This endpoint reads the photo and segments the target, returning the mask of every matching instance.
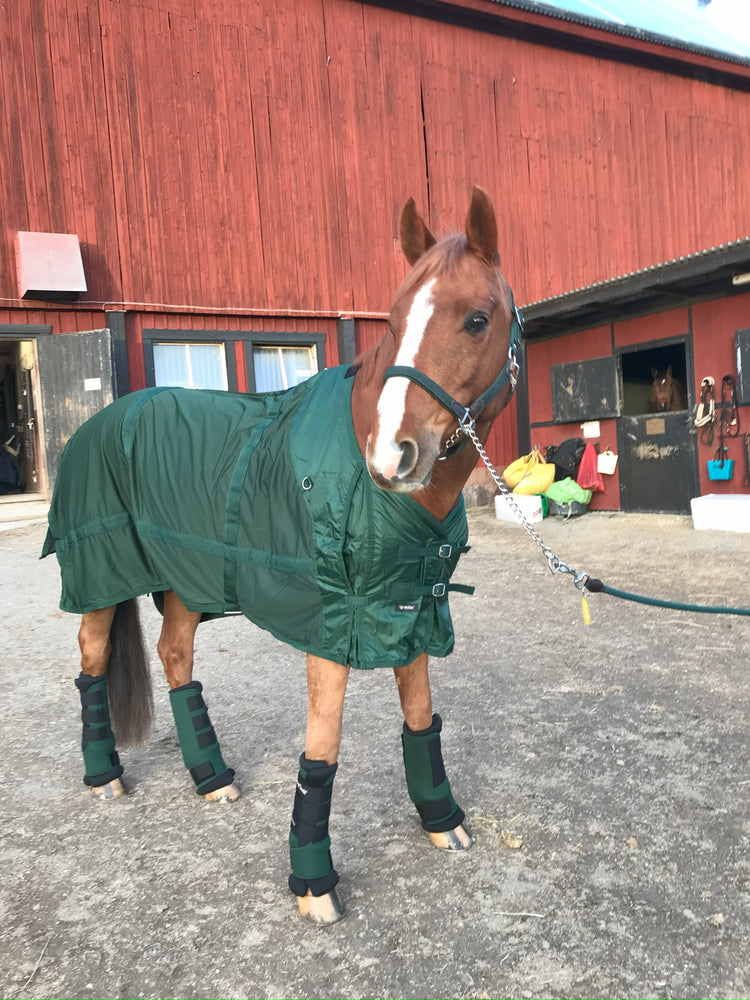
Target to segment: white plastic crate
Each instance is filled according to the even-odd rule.
[[[533,523],[542,521],[543,517],[542,498],[537,495],[520,495],[513,494],[513,501],[519,506],[528,522]],[[498,493],[495,497],[495,507],[497,519],[517,524],[522,524],[509,501],[504,495]]]
[[[698,530],[719,530],[741,532],[750,532],[750,494],[709,494],[704,496],[691,499],[691,509],[694,528]]]

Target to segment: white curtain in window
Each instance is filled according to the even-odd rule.
[[[317,371],[313,349],[306,347],[262,347],[253,347],[253,358],[256,388],[257,392],[273,391],[290,388],[305,380]]]
[[[227,389],[226,369],[223,344],[163,343],[153,343],[153,349],[155,380],[155,386],[179,386],[189,388],[214,389]]]

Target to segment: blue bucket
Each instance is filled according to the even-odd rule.
[[[729,480],[733,477],[734,460],[726,459],[723,462],[718,460],[710,460],[707,462],[708,474],[710,480]]]

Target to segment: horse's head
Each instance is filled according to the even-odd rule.
[[[674,389],[673,372],[672,365],[669,366],[665,372],[659,372],[656,368],[652,368],[652,409],[656,412],[660,412],[669,411],[672,407],[672,401]]]
[[[400,244],[412,268],[396,294],[389,317],[391,336],[379,346],[379,376],[383,378],[375,418],[367,437],[366,459],[372,479],[385,490],[411,493],[430,481],[435,461],[442,457],[462,418],[476,421],[485,431],[510,398],[515,381],[515,338],[520,339],[520,315],[514,307],[510,290],[500,271],[496,217],[490,199],[481,188],[474,187],[464,233],[435,240],[410,199],[401,211]]]

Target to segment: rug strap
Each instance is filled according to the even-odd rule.
[[[196,794],[203,795],[231,784],[234,777],[234,771],[226,766],[221,753],[219,742],[209,717],[200,682],[192,680],[189,684],[170,690],[170,701],[178,735],[184,763],[189,770],[196,785]]]
[[[333,867],[328,830],[333,783],[338,765],[328,765],[325,761],[308,760],[304,754],[300,757],[299,770],[289,840],[292,873],[289,878],[289,887],[296,896],[305,896],[309,890],[314,896],[320,896],[332,890],[338,884],[339,876]]]
[[[431,726],[421,731],[412,731],[404,721],[402,736],[402,745],[408,792],[421,817],[423,829],[433,832],[441,832],[453,829],[464,821],[465,815],[455,802],[445,770],[442,755],[440,734],[442,729],[442,719],[434,713]]]
[[[121,776],[123,772],[115,746],[115,739],[111,726],[108,697],[108,686],[107,675],[91,676],[82,673],[74,680],[80,695],[82,710],[82,748],[85,770],[84,783],[89,786],[99,787]]]

